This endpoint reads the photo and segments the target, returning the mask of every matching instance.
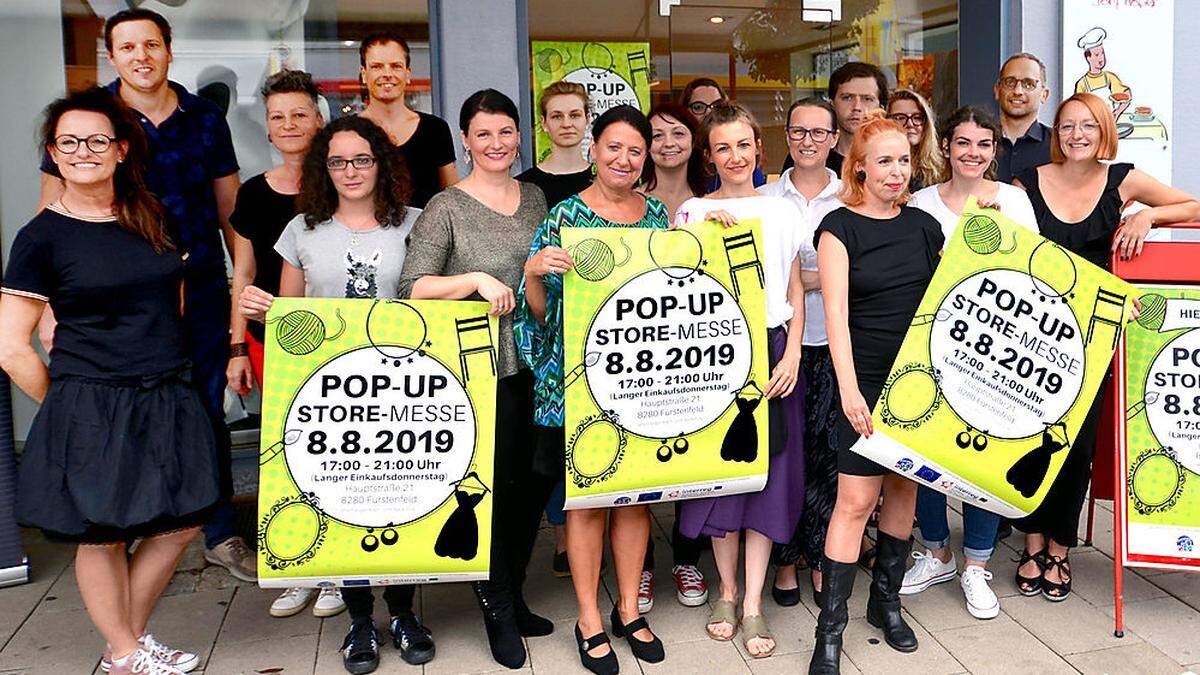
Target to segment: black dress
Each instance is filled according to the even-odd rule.
[[[1107,375],[1068,452],[1064,464],[1042,503],[1032,514],[1013,523],[1022,532],[1044,534],[1063,546],[1073,547],[1078,545],[1079,517],[1089,484],[1102,405],[1110,379]],[[1107,181],[1099,200],[1087,217],[1076,223],[1065,223],[1052,213],[1040,191],[1037,167],[1024,171],[1017,178],[1026,189],[1042,236],[1079,255],[1101,268],[1108,270],[1113,235],[1120,226],[1122,200],[1119,193],[1120,184],[1134,167],[1127,163],[1109,164]]]
[[[828,232],[844,244],[849,258],[848,319],[857,384],[869,408],[874,407],[919,304],[933,275],[944,240],[939,224],[933,217],[917,209],[903,206],[896,218],[876,219],[861,215],[843,207],[828,214],[817,229],[814,243],[819,247],[822,233]],[[883,475],[886,470],[876,463],[850,451],[850,447],[860,438],[843,414],[839,414],[837,423],[838,467],[840,473],[868,476]]]
[[[551,209],[560,202],[573,195],[582,191],[591,185],[593,178],[592,167],[578,172],[563,174],[551,174],[535,166],[516,176],[517,180],[530,183],[539,187],[545,196],[547,207]]]
[[[277,295],[282,271],[282,259],[274,248],[288,222],[297,214],[297,195],[277,193],[269,184],[265,174],[259,174],[244,182],[238,191],[234,210],[230,217],[231,224],[237,232],[250,241],[255,256],[256,270],[253,285],[273,295]],[[264,325],[256,321],[249,321],[246,329],[261,343],[264,339]]]
[[[88,221],[46,209],[16,234],[2,292],[49,302],[58,321],[50,363],[50,387],[29,432],[21,462],[18,483],[17,517],[21,524],[43,529],[51,538],[106,544],[199,524],[219,495],[214,427],[191,383],[183,322],[180,315],[180,287],[185,267],[178,251],[155,252],[147,241],[121,228],[114,220]]]

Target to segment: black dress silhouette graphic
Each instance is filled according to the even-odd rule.
[[[485,493],[470,493],[463,490],[456,490],[455,495],[457,506],[445,523],[435,543],[434,549],[436,554],[441,557],[471,560],[476,556],[478,547],[478,524],[474,509],[482,500]]]
[[[749,463],[755,461],[757,454],[758,431],[756,422],[753,412],[761,402],[761,398],[746,399],[739,397],[735,399],[738,411],[724,438],[721,449],[721,458],[726,461],[743,462]]]
[[[1065,432],[1065,423],[1050,424],[1042,433],[1041,444],[1019,459],[1008,471],[1006,475],[1006,480],[1026,498],[1032,497],[1044,482],[1053,454],[1067,448],[1068,444],[1059,442],[1054,438],[1052,431],[1055,426],[1062,426]]]

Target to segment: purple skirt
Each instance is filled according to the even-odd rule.
[[[805,386],[802,368],[793,392],[780,400],[787,433],[783,449],[769,457],[768,479],[763,491],[687,501],[680,506],[680,532],[691,539],[700,536],[723,537],[728,533],[749,529],[757,531],[777,543],[785,543],[790,540],[800,519],[804,504],[805,480],[804,441],[804,408]],[[786,330],[771,329],[768,334],[772,368],[781,357],[787,342]]]

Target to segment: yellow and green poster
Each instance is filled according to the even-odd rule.
[[[1125,515],[1125,562],[1149,566],[1200,567],[1200,381],[1200,288],[1139,286],[1142,311],[1137,321],[1129,325],[1123,346],[1125,427]]]
[[[709,222],[675,230],[628,228],[563,228],[561,240],[576,264],[564,277],[564,337],[566,477],[566,508],[588,508],[754,492],[765,486],[768,463],[768,416],[764,393],[768,380],[761,228],[757,221],[745,221],[728,229]]]
[[[649,113],[651,71],[649,42],[588,42],[532,41],[534,105],[535,115],[539,116],[534,122],[536,161],[541,161],[550,151],[550,138],[540,126],[540,102],[542,90],[548,85],[561,80],[578,83],[584,86],[590,98],[592,119],[613,107],[625,104],[639,108],[645,113]],[[585,139],[580,149],[586,154],[590,139]]]
[[[1025,516],[1041,503],[1059,471],[1108,370],[1124,324],[1132,309],[1133,287],[1061,247],[1017,225],[995,210],[981,210],[971,201],[963,215],[914,318],[873,413],[875,434],[854,444],[853,450],[926,486],[1007,517]]]
[[[259,485],[258,569],[260,586],[372,585],[484,579],[489,573],[496,375],[495,368],[496,321],[488,316],[486,302],[277,298],[268,314]]]

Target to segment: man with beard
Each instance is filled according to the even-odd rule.
[[[1051,128],[1037,120],[1040,107],[1048,99],[1049,90],[1046,86],[1046,69],[1044,64],[1035,54],[1019,53],[1008,58],[994,87],[994,93],[1000,107],[1002,128],[1001,151],[997,158],[996,180],[1011,184],[1014,177],[1026,169],[1049,163],[1051,148]]]

